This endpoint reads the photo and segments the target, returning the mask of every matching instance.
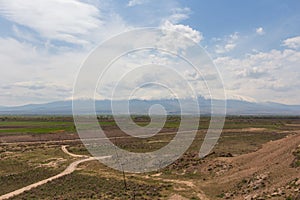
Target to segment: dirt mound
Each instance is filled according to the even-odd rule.
[[[223,162],[222,166],[224,165],[233,166],[223,173],[219,174],[204,184],[203,190],[211,193],[214,198],[218,197],[228,199],[265,199],[269,198],[274,199],[295,199],[300,192],[300,186],[299,182],[300,176],[300,167],[291,167],[292,163],[295,162],[295,152],[300,144],[300,130],[291,135],[279,140],[269,142],[263,145],[261,149],[255,152],[231,158],[219,158],[214,162]]]

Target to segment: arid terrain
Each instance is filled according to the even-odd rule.
[[[208,127],[210,117],[201,118],[196,138],[186,153],[179,159],[172,164],[155,172],[138,174],[124,173],[106,167],[90,155],[78,137],[72,117],[0,117],[0,199],[159,199],[245,199],[249,200],[254,199],[300,199],[300,117],[227,117],[223,131],[218,143],[210,154],[201,160],[198,156],[199,150]],[[144,139],[131,138],[120,130],[110,116],[99,116],[99,123],[112,142],[124,149],[136,152],[147,152],[163,147],[172,139],[180,123],[180,117],[170,116],[158,135]],[[142,116],[134,116],[133,119],[138,125],[143,126],[148,125],[150,118]]]

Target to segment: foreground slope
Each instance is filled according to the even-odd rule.
[[[224,166],[232,166],[228,171],[216,175],[211,181],[198,183],[201,188],[212,196],[219,196],[220,198],[235,199],[265,199],[269,198],[274,199],[300,199],[300,167],[292,166],[296,159],[294,152],[300,150],[300,131],[294,131],[294,134],[288,136],[282,139],[274,141],[271,141],[263,145],[262,148],[254,152],[230,158],[217,158],[218,161],[224,162]]]

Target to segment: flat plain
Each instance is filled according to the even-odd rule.
[[[72,117],[42,116],[2,116],[0,120],[0,199],[6,199],[5,195],[27,186],[58,175],[71,166],[72,170],[61,176],[45,183],[9,197],[11,199],[176,199],[289,199],[300,199],[300,117],[291,117],[275,116],[271,117],[257,116],[228,116],[222,133],[218,143],[209,155],[201,159],[197,156],[202,143],[210,121],[210,117],[201,117],[196,137],[193,143],[183,156],[172,164],[155,172],[137,174],[120,172],[112,169],[93,159],[87,159],[91,156],[82,143],[76,132]],[[111,116],[98,116],[99,123],[108,138],[118,146],[124,149],[135,152],[146,152],[156,150],[168,144],[175,134],[180,124],[180,117],[174,116],[169,116],[162,130],[156,135],[150,138],[139,139],[130,137],[121,131]],[[146,126],[151,120],[146,116],[132,116],[133,120],[140,126]],[[85,159],[87,160],[79,163],[75,162]]]

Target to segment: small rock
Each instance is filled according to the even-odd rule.
[[[263,175],[262,174],[260,178],[263,180],[266,180],[268,177],[268,175],[264,174]]]
[[[255,185],[253,188],[253,190],[255,190],[259,189],[259,185]]]
[[[272,197],[277,196],[278,196],[278,193],[276,192],[272,193],[271,196],[274,196]]]
[[[225,193],[224,196],[225,199],[230,199],[232,195],[229,193]]]

